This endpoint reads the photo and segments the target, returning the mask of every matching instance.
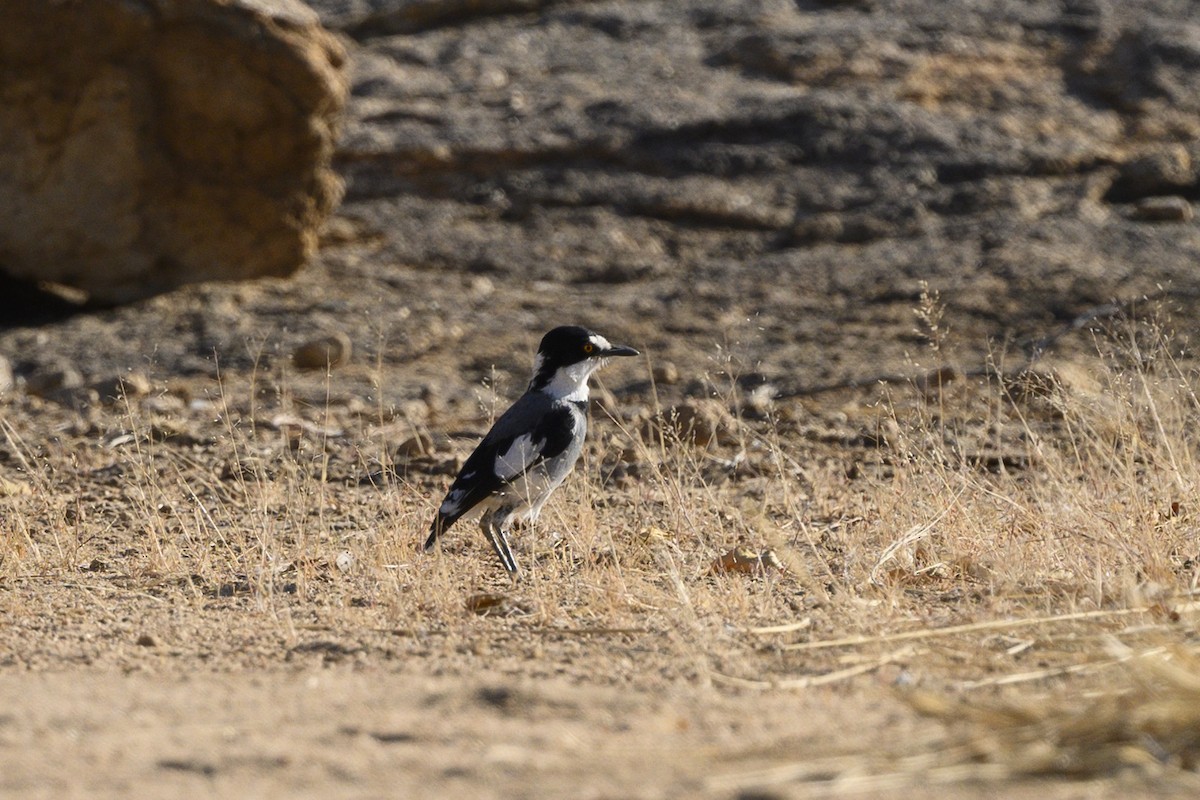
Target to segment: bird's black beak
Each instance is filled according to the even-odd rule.
[[[636,356],[640,354],[638,350],[627,346],[613,346],[600,353],[601,357],[607,358],[617,356]]]

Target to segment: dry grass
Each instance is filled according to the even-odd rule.
[[[14,657],[36,667],[75,645],[35,624],[39,614],[63,614],[37,587],[80,586],[96,607],[75,613],[67,627],[137,612],[148,635],[178,641],[173,655],[186,667],[195,655],[222,668],[284,660],[315,649],[332,659],[375,653],[437,672],[470,670],[484,658],[495,671],[649,686],[681,680],[749,692],[850,684],[868,675],[922,692],[908,695],[918,710],[953,722],[943,744],[875,771],[876,787],[936,769],[947,779],[1001,779],[1030,774],[1085,774],[1149,764],[1186,773],[1196,766],[1198,658],[1191,646],[1197,612],[1197,379],[1161,326],[1132,325],[1097,337],[1098,354],[1081,377],[1078,366],[1031,370],[1014,380],[957,378],[942,385],[848,391],[837,403],[749,409],[707,448],[663,427],[647,441],[633,412],[600,418],[579,475],[550,504],[539,528],[524,537],[528,578],[511,587],[471,522],[452,530],[441,556],[419,556],[414,549],[467,439],[443,446],[381,487],[358,483],[381,457],[423,426],[337,402],[332,383],[282,390],[292,378],[253,375],[225,380],[209,396],[129,398],[85,423],[34,399],[8,400],[14,418],[59,414],[58,434],[32,443],[16,424],[4,423],[6,483],[0,485],[0,578],[6,615],[40,646]],[[776,550],[786,569],[755,575],[710,573],[712,559],[739,543]],[[815,780],[831,770],[802,764],[769,774],[741,775],[742,783]],[[100,645],[86,651],[91,660],[125,665],[128,650]],[[740,408],[738,392],[713,381],[723,406]],[[936,307],[922,316],[940,353]],[[485,416],[463,425],[482,431]]]
[[[1064,774],[1085,777],[1109,774],[1131,767],[1155,772],[1163,768],[1195,771],[1200,750],[1200,653],[1180,646],[1165,646],[1137,653],[1118,643],[1113,643],[1113,662],[1122,664],[1126,685],[1121,690],[1100,693],[1086,698],[1059,698],[1051,702],[1014,697],[1003,703],[971,704],[930,693],[914,692],[908,698],[917,712],[943,720],[950,726],[956,749],[966,749],[965,762],[998,764],[1016,775]]]

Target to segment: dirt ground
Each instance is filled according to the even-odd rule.
[[[557,495],[547,526],[568,532],[565,555],[537,558],[530,585],[509,587],[471,524],[455,529],[442,559],[412,551],[452,470],[527,370],[532,338],[518,327],[503,338],[431,319],[465,312],[461,292],[476,280],[389,267],[396,289],[363,288],[370,251],[335,250],[291,282],[195,287],[130,308],[65,315],[9,328],[4,335],[24,386],[5,395],[3,607],[0,793],[16,797],[205,795],[415,797],[778,797],[837,796],[1074,797],[1189,796],[1190,783],[1124,774],[1070,780],[988,775],[954,760],[955,740],[942,723],[920,718],[895,692],[913,683],[953,692],[978,680],[1049,667],[1046,679],[1020,683],[1021,696],[1108,689],[1121,675],[1106,666],[1072,680],[1072,666],[1098,660],[1088,642],[1107,631],[1132,641],[1162,626],[1106,622],[1024,640],[972,634],[913,650],[882,644],[790,654],[775,645],[1093,608],[1088,576],[1031,596],[1032,565],[1011,584],[959,574],[918,580],[901,594],[871,586],[865,572],[901,524],[879,510],[889,496],[918,524],[937,517],[939,497],[863,478],[884,467],[876,437],[885,394],[902,404],[914,386],[843,388],[775,402],[771,419],[756,419],[751,390],[732,376],[724,336],[665,332],[657,320],[579,314],[612,337],[642,347],[648,359],[604,373],[614,420],[594,408],[593,442],[577,480]],[[626,454],[646,413],[716,393],[735,434],[723,444],[679,446],[683,455]],[[738,541],[772,542],[800,563],[777,578],[708,576],[709,560]],[[302,372],[289,357],[297,343],[333,329],[364,345],[344,367]],[[537,306],[579,309],[585,304],[577,287],[544,285]],[[645,557],[642,537],[656,526],[679,538],[668,556]],[[752,443],[771,436],[797,464],[787,480],[772,475],[772,450]],[[494,289],[485,296],[504,313],[531,306],[526,295]],[[101,399],[120,363],[133,367],[123,401]],[[778,353],[736,322],[744,359]],[[73,368],[86,378],[34,393],[28,384]],[[684,377],[652,386],[651,370],[669,360]],[[480,595],[497,595],[499,615],[472,614]],[[782,624],[798,628],[765,641],[750,628]],[[920,375],[922,368],[899,357],[886,370]],[[859,374],[879,372],[873,357],[862,358]],[[913,328],[906,318],[892,324],[898,338]],[[381,462],[395,464],[396,476],[377,475]]]
[[[479,675],[444,678],[373,669],[318,668],[293,671],[266,670],[225,675],[202,674],[169,680],[147,675],[41,673],[5,681],[5,792],[17,797],[206,795],[281,796],[528,797],[680,797],[723,793],[713,789],[795,747],[811,756],[835,754],[860,746],[841,733],[821,730],[831,707],[887,722],[898,710],[861,701],[810,695],[754,704],[754,714],[745,715],[745,701],[679,686],[658,694]]]
[[[898,740],[916,740],[931,735],[880,688],[741,697],[678,686],[652,693],[474,675],[446,678],[372,669],[316,668],[194,675],[169,679],[143,674],[49,672],[6,677],[3,686],[4,793],[16,797],[129,797],[133,796],[366,797],[787,797],[796,792],[785,788],[788,767],[800,759],[809,773],[838,768],[839,757],[868,751],[877,754],[861,762],[885,769]],[[996,788],[977,785],[939,786],[935,785],[851,776],[828,793],[874,796],[943,797],[1125,797],[1137,794],[1137,786],[1083,781],[1066,786],[1033,781]],[[1161,786],[1153,796],[1170,796]]]

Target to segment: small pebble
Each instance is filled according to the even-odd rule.
[[[435,450],[433,438],[427,432],[420,432],[415,435],[407,439],[398,445],[395,452],[395,457],[400,458],[404,457],[409,458],[428,455]]]
[[[82,375],[73,367],[69,365],[53,365],[39,369],[25,377],[25,390],[28,394],[45,398],[62,390],[69,390],[81,387],[84,381]]]
[[[148,378],[140,372],[130,372],[108,380],[95,383],[91,386],[98,394],[101,401],[108,403],[116,402],[124,398],[134,398],[143,397],[151,393],[152,386]]]
[[[655,383],[662,385],[673,385],[678,383],[680,379],[680,374],[678,368],[673,362],[666,361],[657,364],[653,367],[652,376]]]
[[[726,409],[718,403],[699,401],[682,403],[665,410],[644,422],[640,429],[643,440],[653,442],[665,433],[668,443],[675,441],[690,443],[705,448],[714,443],[723,444],[737,442],[731,432],[735,427],[735,421]]]
[[[352,349],[351,339],[344,333],[339,331],[332,334],[308,341],[295,349],[292,355],[293,364],[299,369],[306,370],[327,369],[343,365],[350,360]]]

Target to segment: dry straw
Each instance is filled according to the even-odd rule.
[[[960,749],[967,761],[998,765],[1015,775],[1065,775],[1075,777],[1097,777],[1131,768],[1150,771],[1195,771],[1200,762],[1200,651],[1173,644],[1136,653],[1113,639],[1109,644],[1114,660],[1125,665],[1126,689],[1101,692],[1098,696],[1047,701],[1041,697],[1011,698],[1003,702],[982,703],[925,692],[913,692],[903,695],[917,712],[943,721],[949,728],[948,747]]]

